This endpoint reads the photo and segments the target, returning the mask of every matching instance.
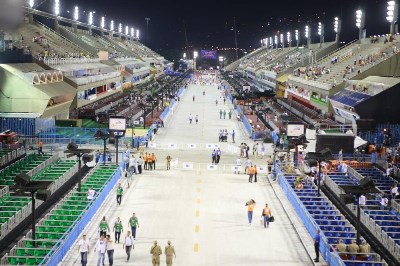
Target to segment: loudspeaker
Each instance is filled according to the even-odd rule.
[[[84,163],[85,164],[92,161],[93,159],[93,155],[88,154],[84,154],[82,157],[82,159]]]
[[[326,148],[320,151],[321,155],[325,158],[333,158],[333,156],[331,150],[328,148]]]
[[[71,151],[77,150],[78,149],[78,145],[72,142],[68,144],[67,149]]]
[[[32,178],[24,173],[23,173],[16,175],[16,177],[14,178],[14,182],[18,185],[22,186],[26,186],[29,182],[30,184],[30,178]]]
[[[353,195],[345,194],[340,194],[340,200],[343,204],[347,205],[345,204],[350,204],[355,203],[355,197]]]
[[[40,200],[45,201],[51,196],[51,192],[48,190],[38,190],[36,193],[36,199]]]
[[[367,177],[366,177],[360,180],[360,187],[363,189],[371,189],[375,188],[375,186],[374,182],[371,178]]]

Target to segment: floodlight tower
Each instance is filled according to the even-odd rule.
[[[280,40],[282,48],[283,49],[285,47],[284,42],[285,44],[284,37],[284,36],[281,32],[280,36]]]
[[[324,42],[324,24],[323,24],[320,22],[318,22],[318,34],[320,37],[320,47],[322,47],[322,45]]]
[[[139,35],[140,37],[140,32],[138,28],[136,31],[136,39],[139,40],[140,39]]]
[[[125,34],[126,36],[124,37],[128,38],[129,36],[129,26],[125,26]]]
[[[60,0],[54,0],[54,12],[55,18],[54,25],[55,31],[59,32],[59,23],[60,7]]]
[[[114,22],[115,21],[111,20],[110,25],[110,36],[113,37],[114,29]]]
[[[310,29],[310,28],[307,24],[305,27],[305,36],[307,39],[307,47],[310,47],[311,42]]]
[[[365,20],[365,15],[362,10],[357,10],[356,13],[356,27],[359,28],[359,40],[360,40],[366,37]]]
[[[295,30],[295,37],[296,43],[296,47],[299,47],[300,40],[299,37],[299,31],[297,30]]]
[[[274,46],[273,39],[272,37],[269,37],[269,45],[271,48],[272,50],[273,48],[273,44]]]
[[[75,33],[77,33],[77,25],[79,22],[78,23],[79,17],[79,7],[77,6],[75,6],[74,11],[74,19],[73,28]]]
[[[291,36],[291,32],[287,32],[287,40],[289,47],[290,49],[291,47],[291,43],[292,41]]]
[[[135,31],[133,27],[131,27],[131,39],[134,40],[135,36]]]
[[[387,12],[387,16],[386,18],[387,20],[390,24],[390,34],[393,35],[397,33],[397,28],[396,30],[398,15],[398,10],[399,8],[398,1],[388,1]]]
[[[194,72],[196,69],[196,60],[198,56],[198,52],[196,51],[194,51],[193,54],[193,66]]]
[[[88,17],[89,33],[91,35],[92,35],[92,31],[93,19],[93,12],[89,12]]]
[[[276,48],[277,50],[278,48],[278,37],[276,34],[274,37],[274,41]]]
[[[334,22],[334,30],[336,34],[336,37],[335,42],[338,43],[339,43],[340,34],[341,30],[341,20],[337,17],[335,17]]]
[[[118,29],[119,35],[120,40],[122,36],[122,23],[119,23]]]
[[[105,25],[105,19],[104,15],[101,19],[100,28],[101,26],[101,34],[104,35]]]

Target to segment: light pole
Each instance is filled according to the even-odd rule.
[[[395,23],[397,22],[398,16],[398,8],[399,10],[398,2],[396,1],[388,1],[387,4],[388,4],[387,9],[387,16],[386,18],[387,20],[390,24],[390,34],[393,35],[397,33],[397,31],[395,28]]]
[[[323,24],[320,22],[318,22],[318,34],[320,37],[320,47],[322,47],[322,45],[324,42],[324,24]]]
[[[281,32],[280,36],[280,40],[282,47],[283,50],[285,46],[284,43],[284,36]]]
[[[300,43],[299,36],[299,31],[297,30],[295,30],[295,37],[296,43],[296,47],[299,47],[299,41]]]
[[[276,48],[277,50],[278,48],[278,36],[276,35],[274,36],[274,40]]]
[[[104,35],[105,23],[105,18],[104,15],[101,19],[101,25],[100,23],[101,29],[101,34]]]
[[[365,15],[362,10],[357,10],[356,13],[356,27],[359,28],[359,40],[364,39],[366,35],[365,24]]]
[[[74,19],[73,28],[75,33],[77,33],[77,27],[79,16],[79,8],[80,7],[76,6],[74,8]]]
[[[194,72],[196,69],[196,60],[198,56],[198,52],[196,51],[194,51],[193,54],[193,66]]]
[[[311,42],[310,33],[310,29],[308,25],[306,25],[305,28],[305,36],[307,39],[307,46],[309,49]]]
[[[289,32],[287,32],[287,41],[290,49],[291,47],[291,40],[292,42],[291,37],[291,33]]]
[[[88,19],[89,29],[89,33],[91,36],[92,32],[93,16],[93,12],[89,12]]]
[[[146,41],[147,45],[149,42],[149,38],[150,40],[149,35],[149,24],[150,18],[146,17],[145,19],[146,21]]]
[[[336,40],[335,38],[336,43],[339,43],[339,39],[341,30],[341,19],[340,21],[338,17],[335,17],[334,22],[334,30],[336,34]]]
[[[104,144],[103,151],[103,163],[105,166],[106,162],[106,143],[109,138],[110,138],[110,134],[108,133],[103,132],[102,130],[98,130],[95,134],[94,136],[96,139],[96,140],[100,139],[103,140],[103,146]]]
[[[59,20],[60,8],[60,0],[55,0],[54,3],[54,13],[56,17],[54,23],[55,32],[56,31],[58,31],[59,27],[58,18]]]

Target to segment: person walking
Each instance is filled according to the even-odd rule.
[[[195,119],[196,124],[198,124],[198,114],[197,116],[196,114]]]
[[[123,193],[123,189],[121,185],[121,183],[119,183],[117,188],[116,191],[116,195],[117,205],[121,205],[122,197]]]
[[[150,253],[152,256],[152,265],[155,266],[160,266],[160,256],[162,253],[161,247],[158,245],[157,241],[154,241],[154,245],[151,248]]]
[[[257,182],[257,171],[258,173],[257,167],[258,166],[254,165],[254,182]]]
[[[191,113],[189,116],[189,121],[191,125],[192,123],[193,117]]]
[[[147,152],[146,152],[143,158],[144,160],[144,170],[148,170],[148,165],[147,160],[148,162],[148,157]]]
[[[226,119],[226,110],[224,110],[223,113],[223,118]]]
[[[195,100],[195,96],[193,94],[193,103]]]
[[[214,149],[211,155],[212,157],[212,164],[216,164],[216,153],[215,149]]]
[[[167,162],[167,170],[170,170],[171,163],[172,157],[169,155],[168,154],[166,158]]]
[[[148,169],[146,170],[153,170],[152,155],[149,153],[147,157],[147,165]]]
[[[268,204],[265,204],[265,206],[262,212],[262,216],[264,219],[264,228],[268,228],[269,226],[270,216],[271,218],[272,214],[270,208],[269,209]]]
[[[319,262],[319,254],[320,238],[320,230],[317,230],[316,234],[314,238],[314,246],[316,257],[314,260],[315,262]]]
[[[140,156],[137,161],[138,173],[141,174],[142,174],[143,165],[144,161],[142,157]]]
[[[155,170],[156,168],[156,163],[157,159],[154,153],[153,152],[151,156],[152,160],[152,169]]]
[[[216,101],[216,105],[218,105],[218,98]]]
[[[131,227],[133,239],[135,240],[136,238],[136,231],[138,227],[139,229],[139,224],[138,219],[135,215],[135,213],[133,213],[129,220],[129,226]]]
[[[219,147],[216,152],[216,164],[219,164],[221,156],[221,151]]]
[[[225,106],[226,100],[225,96],[223,100],[224,104]]]
[[[113,262],[114,248],[114,243],[111,238],[110,235],[107,235],[106,240],[106,247],[107,255],[109,262],[109,266],[113,266]]]
[[[106,249],[106,240],[105,240],[103,235],[101,235],[99,240],[96,243],[95,250],[94,248],[95,253],[97,250],[98,254],[97,266],[103,266],[104,264],[105,255]]]
[[[222,119],[223,112],[221,108],[220,111],[220,119]]]
[[[247,174],[248,174],[248,170],[252,165],[252,163],[250,159],[247,159],[245,163],[245,169],[244,173]]]
[[[113,230],[115,233],[115,243],[120,243],[120,240],[121,232],[123,232],[123,228],[122,221],[121,222],[120,217],[118,217],[114,224]]]
[[[235,143],[235,136],[236,134],[234,130],[233,129],[231,136],[232,134],[232,142]]]
[[[105,216],[104,215],[99,225],[99,228],[100,236],[103,236],[103,239],[106,235],[108,230],[108,232],[110,231],[108,223],[106,220]]]
[[[134,249],[133,239],[132,238],[131,233],[132,232],[128,231],[126,236],[125,237],[123,245],[124,250],[125,249],[127,256],[127,262],[129,262],[131,253],[131,250]]]
[[[252,164],[247,170],[249,175],[249,182],[252,183],[253,177],[255,173],[255,168]]]
[[[232,111],[230,109],[228,113],[229,119],[231,119],[232,115]]]
[[[89,241],[86,237],[86,234],[84,234],[79,242],[78,246],[78,250],[81,256],[81,262],[82,266],[86,266],[87,264],[87,259],[89,251],[90,245]]]
[[[165,252],[164,252],[166,256],[166,265],[168,266],[172,266],[173,262],[173,258],[175,257],[176,259],[176,254],[174,248],[175,247],[171,245],[171,241],[168,240],[167,245],[165,248]]]
[[[38,155],[44,155],[43,148],[43,143],[40,139],[38,142]]]
[[[246,203],[248,215],[248,220],[250,226],[252,222],[253,212],[256,202],[252,199]]]

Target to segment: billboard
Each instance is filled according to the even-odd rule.
[[[211,59],[216,60],[217,58],[217,51],[211,50],[201,50],[200,53],[202,59]]]
[[[305,128],[303,124],[288,124],[287,127],[287,136],[290,137],[298,137],[304,134],[304,132]]]

